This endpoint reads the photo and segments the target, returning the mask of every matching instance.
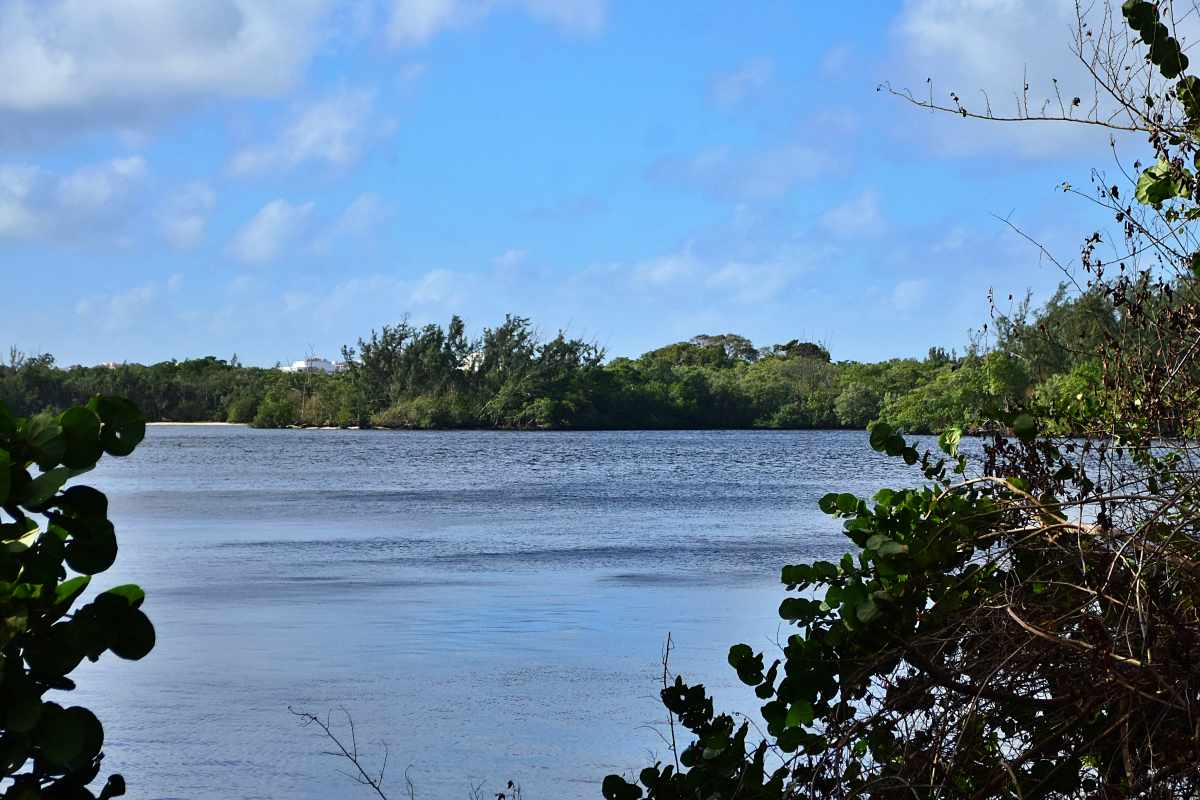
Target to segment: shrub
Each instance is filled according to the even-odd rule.
[[[145,434],[144,420],[132,403],[98,395],[84,407],[73,407],[59,415],[14,418],[0,405],[0,596],[0,778],[10,781],[4,798],[93,798],[86,786],[96,778],[101,765],[104,729],[92,712],[80,706],[64,707],[45,698],[47,691],[70,691],[76,685],[69,676],[85,657],[96,662],[106,651],[125,659],[141,659],[153,648],[154,627],[140,608],[145,593],[133,584],[108,589],[86,604],[72,609],[95,575],[109,569],[117,556],[117,542],[104,493],[83,484],[62,488],[71,479],[92,469],[103,455],[129,456]],[[99,794],[102,799],[124,794],[124,780],[112,774]]]
[[[298,412],[297,403],[291,391],[283,388],[276,388],[271,390],[259,405],[252,423],[255,428],[282,428],[298,423]]]

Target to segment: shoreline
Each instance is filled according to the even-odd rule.
[[[245,423],[235,423],[210,421],[192,422],[157,421],[146,423],[147,427],[154,426],[197,426],[220,427],[250,427]]]

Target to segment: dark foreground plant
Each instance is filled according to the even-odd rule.
[[[648,798],[1051,797],[1190,797],[1200,793],[1200,740],[1196,721],[1200,696],[1200,540],[1196,476],[1133,452],[1139,463],[1124,472],[1104,458],[1030,438],[996,444],[1044,459],[1043,483],[1012,476],[960,479],[964,466],[953,434],[942,437],[945,458],[921,457],[925,488],[879,491],[871,503],[849,494],[826,495],[820,507],[843,520],[857,555],[783,568],[782,581],[798,593],[782,603],[779,616],[799,628],[772,662],[743,643],[730,649],[729,662],[762,700],[768,740],[748,743],[749,725],[715,712],[704,687],[677,681],[661,694],[668,709],[696,738],[680,756],[681,767],[653,765],[638,776]],[[912,461],[915,451],[882,425],[872,432],[873,447]],[[642,797],[643,789],[610,775],[603,793],[613,800]],[[1096,491],[1097,471],[1118,482]]]
[[[117,556],[117,542],[104,493],[85,485],[64,486],[71,479],[93,468],[103,455],[128,456],[144,437],[145,423],[139,411],[125,400],[97,395],[84,407],[74,407],[58,415],[15,418],[0,404],[0,720],[0,787],[6,800],[84,800],[95,797],[86,787],[97,778],[102,759],[103,727],[91,710],[78,706],[63,707],[49,694],[75,689],[70,675],[85,657],[94,662],[106,651],[125,659],[141,659],[152,649],[155,639],[154,626],[140,609],[145,593],[135,585],[118,586],[97,595],[91,602],[71,610],[95,574],[108,570]],[[99,793],[100,800],[124,794],[125,785],[121,775],[111,775]]]

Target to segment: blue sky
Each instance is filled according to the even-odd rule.
[[[1084,83],[1069,49],[1070,0],[919,0],[838,4],[760,0],[754,3],[594,0],[0,0],[0,273],[8,297],[0,324],[0,345],[55,353],[60,363],[143,362],[212,354],[264,365],[335,351],[375,327],[402,319],[443,323],[458,312],[474,332],[512,312],[530,317],[547,336],[562,328],[626,356],[700,333],[740,332],[762,345],[799,337],[824,341],[839,360],[922,355],[930,345],[961,347],[969,330],[987,319],[987,291],[1046,294],[1061,276],[993,215],[1008,216],[1068,261],[1099,220],[1056,185],[1086,184],[1090,168],[1110,163],[1107,137],[1090,130],[1014,128],[929,115],[875,89],[883,79],[923,92],[931,75],[938,95],[987,91],[999,105],[1029,73],[1035,94],[1056,77],[1068,93]]]

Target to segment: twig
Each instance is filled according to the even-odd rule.
[[[385,743],[383,762],[377,777],[369,773],[361,763],[358,752],[355,728],[352,717],[346,709],[340,709],[346,717],[350,730],[351,739],[349,749],[333,731],[329,719],[324,720],[311,713],[297,710],[289,706],[288,711],[300,719],[302,728],[315,724],[337,748],[337,752],[325,751],[327,754],[347,759],[357,771],[357,775],[339,770],[343,774],[360,785],[368,786],[383,800],[389,800],[382,789],[389,751]],[[405,776],[410,799],[414,797],[414,787],[405,769]]]

